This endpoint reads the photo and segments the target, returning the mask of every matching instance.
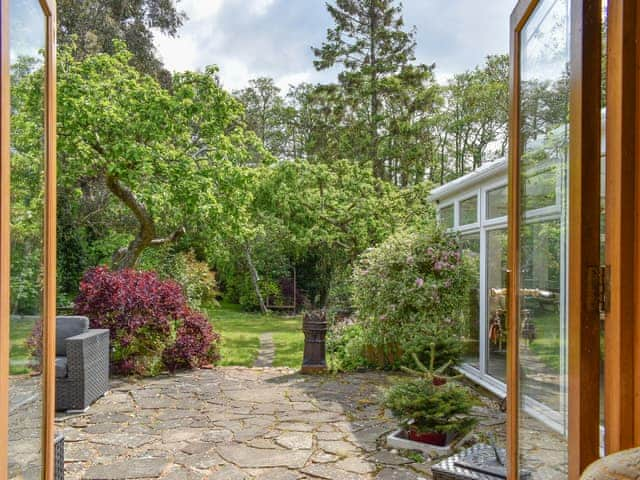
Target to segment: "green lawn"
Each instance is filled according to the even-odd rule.
[[[533,317],[536,328],[537,337],[530,345],[531,350],[536,354],[541,361],[554,371],[559,371],[560,367],[560,335],[559,314],[555,313],[539,313]]]
[[[226,366],[253,366],[258,354],[259,346],[259,338],[261,333],[272,332],[276,349],[274,366],[284,366],[296,368],[301,365],[304,342],[304,336],[301,330],[302,321],[300,316],[292,317],[284,317],[276,315],[264,315],[244,312],[236,305],[223,304],[219,307],[210,307],[209,313],[214,329],[222,335],[221,360],[220,364]]]
[[[32,332],[35,322],[28,317],[24,318],[12,318],[10,328],[10,360],[11,358],[10,374],[15,375],[29,373],[30,369],[24,364],[29,358],[29,353],[26,347],[26,341]]]

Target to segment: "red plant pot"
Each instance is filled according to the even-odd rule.
[[[441,386],[446,384],[447,383],[447,379],[443,377],[434,376],[432,382],[434,386]]]
[[[433,445],[438,446],[445,446],[447,443],[447,433],[429,432],[421,433],[411,429],[407,432],[409,440]]]

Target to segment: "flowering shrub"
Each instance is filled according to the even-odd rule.
[[[89,317],[92,328],[104,328],[110,330],[113,370],[123,374],[155,375],[165,368],[176,368],[184,366],[199,366],[215,358],[218,337],[203,316],[189,308],[180,286],[172,280],[160,280],[154,272],[141,272],[132,270],[112,271],[105,267],[97,267],[86,272],[80,284],[80,292],[75,302],[75,313]],[[168,351],[181,356],[177,361],[168,363]]]
[[[395,366],[412,363],[411,356],[415,352],[421,360],[427,360],[430,344],[435,342],[438,353],[437,364],[458,360],[463,345],[459,339],[473,275],[470,262],[463,255],[457,240],[435,230],[431,232],[401,232],[392,236],[379,246],[366,252],[361,258],[354,271],[354,304],[363,323],[370,359],[380,366]]]

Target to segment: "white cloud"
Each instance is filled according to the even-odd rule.
[[[182,0],[179,4],[190,18],[180,30],[178,39],[156,35],[156,43],[159,52],[169,70],[199,69],[212,64],[219,65],[221,80],[228,89],[243,89],[250,79],[265,76],[274,78],[277,85],[286,91],[290,84],[336,81],[336,70],[316,72],[312,64],[314,58],[310,46],[318,46],[325,40],[326,32],[332,21],[322,0]],[[418,31],[417,61],[429,64],[436,62],[436,78],[444,83],[456,73],[473,68],[484,61],[486,54],[506,53],[508,49],[509,15],[516,0],[404,0],[404,19],[407,26],[417,25]]]
[[[186,11],[190,21],[197,21],[205,19],[209,19],[217,15],[225,4],[225,0],[182,0],[179,5],[179,8]]]
[[[220,79],[223,86],[230,91],[238,90],[244,88],[247,84],[248,80],[252,75],[247,65],[240,59],[232,57],[226,57],[217,62],[220,68]]]
[[[201,61],[202,57],[198,47],[198,41],[190,35],[184,35],[177,38],[172,38],[165,35],[156,34],[155,43],[166,68],[171,71],[175,71],[196,70],[202,67]]]
[[[274,4],[275,0],[252,0],[250,3],[250,12],[255,15],[260,16],[265,15],[268,11],[270,7]]]
[[[284,92],[288,92],[290,85],[296,85],[307,82],[310,82],[315,71],[308,70],[310,71],[298,72],[290,73],[282,76],[276,79],[276,85]]]

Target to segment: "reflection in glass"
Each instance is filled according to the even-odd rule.
[[[532,165],[530,170],[528,170],[528,174],[523,180],[522,188],[523,192],[523,208],[527,211],[532,211],[537,209],[556,205],[557,185],[558,176],[557,171],[554,167],[547,169],[543,169],[547,166],[543,164],[536,164]]]
[[[452,228],[454,225],[454,205],[450,205],[440,209],[439,216],[440,214],[440,223],[441,227],[445,229]]]
[[[10,324],[9,447],[9,478],[22,479],[41,478],[42,470],[43,379],[41,374],[42,348],[41,330],[43,306],[44,200],[44,105],[43,54],[45,47],[45,18],[38,0],[10,0],[11,111],[10,161],[11,165],[11,249]]]
[[[521,418],[520,441],[523,465],[532,471],[535,479],[566,479],[566,439],[551,429],[534,421],[524,413],[524,406],[539,405],[555,412],[559,430],[566,428],[566,328],[565,276],[566,272],[566,174],[568,150],[568,130],[569,0],[540,0],[522,31],[521,41],[520,130],[520,252],[520,264],[518,270],[520,285],[519,338],[521,402],[520,414]],[[552,221],[534,223],[525,213],[532,210],[557,204],[560,209],[559,218]],[[542,464],[530,464],[529,450],[544,447],[549,453]]]
[[[488,297],[487,308],[487,334],[488,356],[487,372],[493,377],[502,381],[506,381],[506,348],[507,344],[506,315],[506,293],[507,281],[505,272],[507,268],[507,229],[502,229],[487,231],[487,244],[486,248],[487,262],[487,293]]]
[[[461,237],[461,244],[464,254],[472,260],[475,274],[473,284],[470,293],[467,315],[465,315],[466,323],[464,330],[465,348],[463,361],[479,369],[479,355],[480,321],[479,297],[480,287],[480,233],[466,235]]]
[[[560,313],[561,269],[560,248],[560,220],[527,224],[522,228],[521,245],[522,258],[521,267],[521,287],[522,291],[521,306],[521,363],[527,375],[527,381],[523,383],[523,393],[559,412],[562,407],[561,400],[564,386],[561,355],[564,350],[562,320]]]
[[[467,225],[477,223],[478,219],[477,196],[467,199],[460,202],[460,225]]]
[[[491,190],[487,192],[487,219],[491,219],[503,217],[507,216],[507,187],[505,186]]]

